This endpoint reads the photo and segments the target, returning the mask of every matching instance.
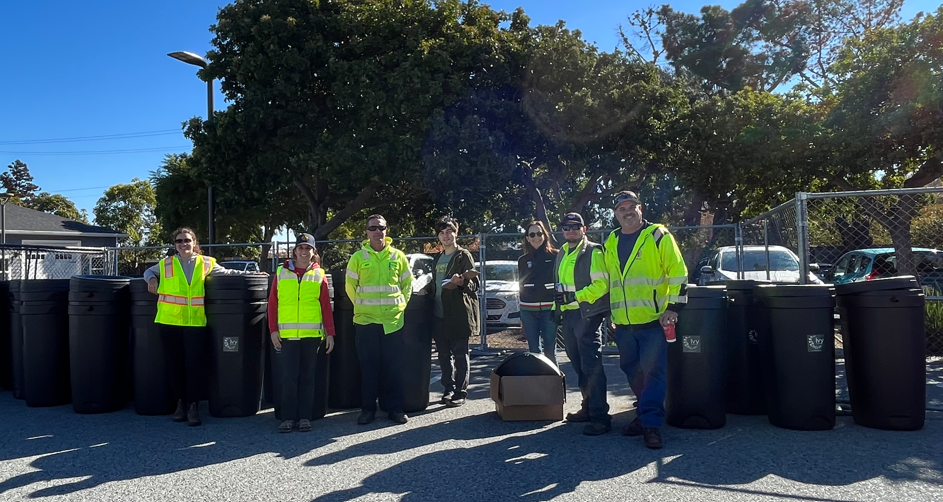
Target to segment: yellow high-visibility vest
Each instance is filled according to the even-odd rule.
[[[323,270],[318,267],[309,268],[302,276],[300,280],[295,272],[281,265],[276,273],[278,278],[277,285],[277,323],[280,339],[321,338],[324,333],[321,305],[319,300],[324,276]],[[295,266],[290,262],[291,267]]]
[[[354,307],[354,323],[359,325],[374,324],[382,324],[386,335],[402,328],[404,324],[404,312],[412,292],[413,275],[404,252],[391,247],[392,238],[387,237],[385,247],[380,251],[374,251],[367,240],[363,241],[362,248],[352,254],[347,266],[345,290]]]
[[[214,267],[216,261],[211,257],[205,257],[201,255],[196,255],[191,283],[188,283],[180,262],[176,256],[168,257],[161,261],[160,278],[158,289],[158,309],[155,323],[179,326],[206,326],[204,281]]]

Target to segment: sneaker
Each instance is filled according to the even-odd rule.
[[[189,426],[201,426],[201,419],[198,408],[198,403],[194,402],[195,403],[191,403],[187,412],[187,422]]]
[[[450,401],[451,401],[453,397],[453,393],[449,392],[443,394],[442,398],[440,399],[440,403],[443,404],[448,405]]]
[[[569,422],[590,422],[590,417],[588,411],[584,409],[582,409],[577,412],[573,413],[568,413],[566,416],[566,420]]]
[[[404,413],[389,413],[388,418],[395,423],[402,425],[408,423],[408,416]]]
[[[611,430],[611,425],[595,422],[586,425],[583,430],[583,434],[589,436],[598,436],[606,433]]]
[[[634,437],[643,435],[643,427],[638,417],[634,419],[622,429],[622,435]]]
[[[375,411],[362,411],[360,415],[357,420],[358,425],[365,425],[371,423],[375,418]]]
[[[186,407],[183,400],[178,400],[177,406],[176,410],[173,415],[173,422],[183,422],[187,421],[187,412]]]
[[[290,433],[295,423],[291,420],[285,420],[281,422],[278,428],[278,433]]]
[[[645,446],[651,449],[659,449],[663,447],[663,441],[660,432],[659,428],[649,428],[647,427],[643,429],[643,436]]]
[[[466,404],[466,399],[464,398],[454,398],[449,401],[446,405],[446,406],[450,408],[454,408],[462,406]]]
[[[311,425],[310,420],[306,419],[300,419],[298,423],[298,430],[301,432],[310,432],[312,428]]]

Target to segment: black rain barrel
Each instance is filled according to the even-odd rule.
[[[332,360],[328,382],[328,404],[331,409],[347,409],[360,408],[362,404],[360,364],[356,347],[355,332],[353,321],[353,306],[345,291],[345,269],[332,272],[335,298],[334,309],[334,321],[336,333],[334,350],[331,355]]]
[[[918,430],[924,426],[926,411],[925,297],[914,278],[877,279],[879,280],[836,286],[837,300],[841,319],[842,337],[847,379],[852,415],[855,423],[867,427],[889,430]]]
[[[11,350],[10,321],[11,300],[9,294],[10,281],[0,281],[0,299],[3,303],[0,307],[0,387],[5,389],[12,390],[13,386],[12,353]]]
[[[754,295],[754,288],[763,282],[751,280],[733,280],[725,282],[728,297],[727,318],[727,358],[726,411],[733,414],[750,415],[765,415],[766,399],[763,385],[762,360],[759,347],[756,305]]]
[[[206,309],[208,337],[212,345],[210,361],[209,410],[213,417],[243,417],[255,415],[259,411],[262,391],[263,359],[267,317],[267,302],[258,298],[266,298],[265,292],[269,277],[261,275],[210,276],[206,282]]]
[[[130,323],[132,364],[135,412],[140,415],[150,416],[157,415],[167,415],[173,413],[176,407],[176,403],[172,396],[164,347],[155,320],[157,312],[157,295],[148,292],[146,282],[142,279],[130,280],[131,314]]]
[[[69,404],[71,400],[68,297],[70,280],[28,280],[21,283],[20,294],[23,301],[20,312],[23,335],[24,396],[28,407],[56,406]]]
[[[724,427],[726,420],[726,374],[725,367],[727,352],[727,299],[725,286],[689,286],[687,290],[688,302],[680,313],[676,329],[676,342],[668,344],[667,385],[665,403],[666,423],[678,428],[713,429]]]
[[[403,361],[402,383],[403,387],[403,409],[407,414],[422,411],[429,407],[430,400],[432,307],[433,298],[429,295],[420,295],[412,294],[404,312]]]
[[[22,281],[18,280],[14,280],[9,282],[9,320],[11,371],[11,384],[14,398],[19,399],[24,399],[23,346],[23,335],[20,312],[22,303],[20,299],[20,289]]]
[[[123,409],[126,405],[128,393],[129,368],[128,364],[130,312],[129,278],[117,276],[75,276],[70,279],[69,308],[69,347],[72,390],[72,404],[75,412],[85,414],[112,412]]]
[[[762,307],[758,311],[761,316],[759,338],[764,368],[764,385],[767,391],[767,412],[770,423],[779,427],[797,430],[829,430],[835,426],[834,304],[834,289],[829,286],[815,285],[763,285],[755,288],[755,294]]]

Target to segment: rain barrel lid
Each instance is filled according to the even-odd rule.
[[[838,295],[856,294],[874,291],[906,289],[913,289],[919,287],[914,276],[902,276],[898,277],[881,278],[870,281],[857,282],[838,285],[834,286]]]
[[[694,298],[722,298],[726,296],[726,286],[722,285],[713,285],[709,286],[689,286],[687,289],[687,296],[689,299]]]
[[[554,363],[541,354],[526,352],[511,354],[495,368],[494,372],[500,376],[537,376],[541,375],[552,376],[558,376],[562,374]]]
[[[754,289],[755,295],[766,297],[832,297],[835,293],[835,289],[829,285],[808,284],[806,285],[759,285]]]

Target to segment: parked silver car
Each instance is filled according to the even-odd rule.
[[[800,277],[800,269],[798,257],[790,249],[780,246],[769,246],[768,253],[765,246],[743,246],[743,253],[742,260],[743,266],[742,279],[751,280],[769,281],[782,284],[798,284]],[[738,258],[736,246],[726,246],[717,249],[713,254],[707,264],[700,269],[699,286],[712,282],[731,280],[736,280],[740,271],[740,262]],[[807,284],[823,284],[822,280],[817,277],[812,269],[809,274]]]

